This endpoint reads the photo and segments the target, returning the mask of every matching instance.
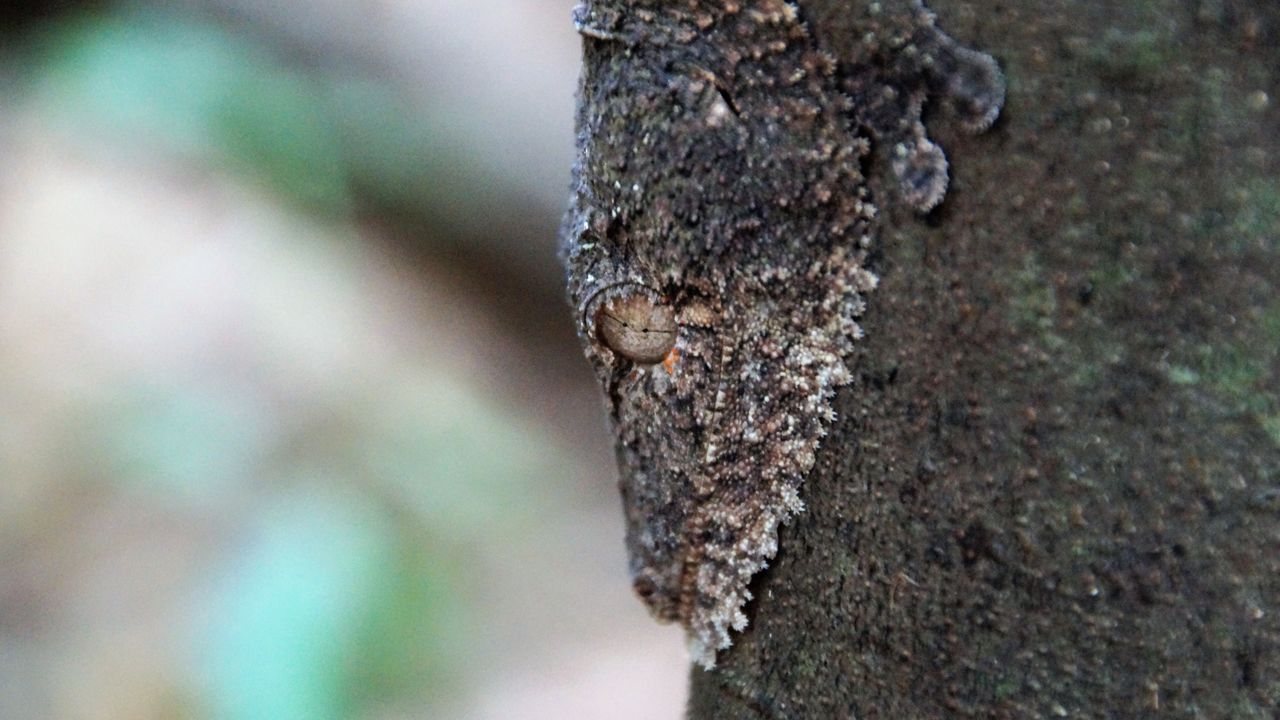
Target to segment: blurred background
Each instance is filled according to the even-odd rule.
[[[578,347],[562,292],[554,235],[567,198],[579,43],[569,19],[572,0],[125,0],[10,3],[0,8],[0,719],[662,718],[681,712],[687,663],[678,629],[655,625],[629,589],[612,455],[599,393]]]

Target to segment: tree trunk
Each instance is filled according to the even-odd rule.
[[[991,132],[971,139],[934,122],[933,133],[951,158],[951,189],[942,207],[924,219],[894,204],[881,152],[868,170],[882,211],[875,269],[883,282],[870,298],[852,384],[838,395],[838,419],[801,493],[808,508],[780,533],[778,557],[754,580],[749,626],[711,672],[694,668],[690,718],[1178,717],[1271,718],[1280,713],[1280,176],[1280,3],[1225,0],[1094,0],[978,3],[932,0],[940,24],[961,42],[998,56],[1010,83],[1003,118]],[[845,0],[800,0],[805,15],[817,18]]]

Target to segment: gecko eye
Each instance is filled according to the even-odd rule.
[[[613,351],[637,363],[654,364],[662,361],[675,345],[677,330],[674,312],[670,305],[663,303],[657,294],[639,285],[629,284],[607,290],[591,317],[595,337]]]

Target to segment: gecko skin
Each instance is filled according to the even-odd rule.
[[[574,10],[584,49],[573,200],[562,235],[570,298],[588,358],[602,384],[615,434],[633,585],[657,619],[684,625],[693,658],[707,669],[747,621],[748,582],[776,553],[778,526],[803,509],[799,489],[833,416],[835,390],[851,380],[845,361],[862,332],[856,321],[877,278],[864,267],[875,213],[861,168],[874,140],[888,147],[901,201],[922,212],[939,203],[947,189],[947,165],[942,151],[928,139],[919,116],[926,99],[939,98],[965,126],[976,131],[990,126],[1003,103],[1004,83],[994,59],[959,46],[935,27],[933,15],[916,0],[850,3],[838,17],[805,17],[807,4],[777,0],[591,0]],[[810,25],[838,33],[824,45],[810,30]]]

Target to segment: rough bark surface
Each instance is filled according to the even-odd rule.
[[[954,37],[998,56],[1010,82],[1004,117],[991,133],[975,139],[934,127],[952,162],[952,188],[944,205],[924,220],[892,202],[882,154],[867,169],[884,212],[877,237],[879,288],[870,299],[850,385],[838,394],[838,420],[802,490],[807,509],[782,530],[775,562],[754,581],[749,625],[713,671],[693,670],[690,718],[1171,717],[1272,718],[1280,708],[1280,163],[1280,2],[1113,0],[971,3],[936,0],[928,3]],[[801,0],[809,18],[837,17],[840,0]]]

